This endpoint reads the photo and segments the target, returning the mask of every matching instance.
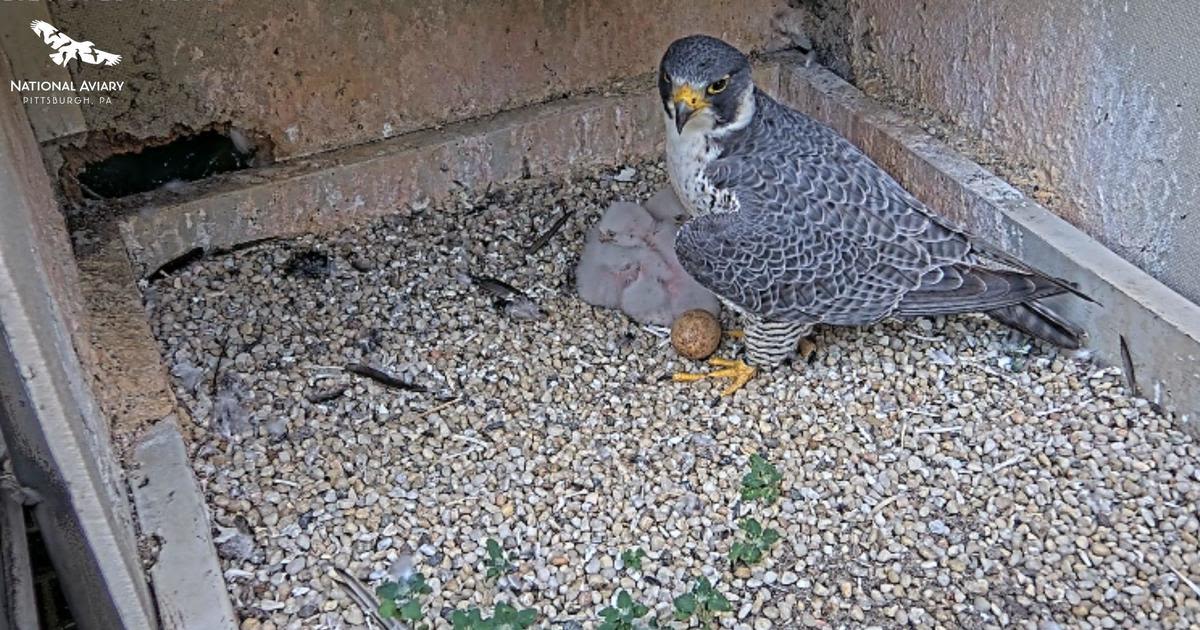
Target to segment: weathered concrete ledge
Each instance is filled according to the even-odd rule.
[[[143,204],[137,212],[121,221],[121,233],[139,275],[148,275],[177,258],[196,251],[217,251],[257,240],[324,231],[396,211],[409,204],[440,200],[460,190],[481,190],[490,184],[569,171],[610,166],[662,154],[663,130],[657,92],[648,76],[630,83],[641,86],[622,93],[580,96],[512,111],[435,130],[417,132],[380,142],[338,150],[269,167],[227,175],[199,185],[198,195],[191,199]],[[778,85],[779,65],[773,55],[756,66],[756,79],[764,86]]]
[[[136,266],[144,275],[189,252],[220,250],[250,241],[326,230],[401,209],[407,204],[435,201],[461,189],[477,189],[492,183],[586,167],[612,165],[659,151],[662,133],[658,106],[648,89],[631,94],[580,97],[527,108],[437,130],[418,132],[391,140],[346,149],[228,179],[224,186],[191,201],[146,207],[122,222],[122,235]]]
[[[1107,364],[1132,367],[1132,379],[1139,393],[1174,415],[1184,430],[1200,435],[1200,306],[1195,305],[975,163],[954,152],[912,123],[872,100],[829,71],[796,63],[782,65],[778,94],[782,100],[832,126],[856,144],[932,208],[1048,273],[1077,281],[1084,292],[1100,302],[1100,306],[1073,299],[1058,301],[1056,306],[1087,329],[1096,358]]]
[[[179,428],[174,419],[168,418],[149,429],[136,447],[134,455],[138,468],[131,473],[131,488],[143,534],[155,536],[159,545],[156,561],[149,570],[154,587],[161,622],[164,630],[186,630],[190,628],[203,628],[216,630],[237,628],[237,618],[230,603],[221,569],[215,553],[204,499],[193,472]]]

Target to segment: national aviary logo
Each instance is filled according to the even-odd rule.
[[[61,66],[66,67],[70,61],[78,59],[82,62],[95,65],[114,66],[120,63],[122,56],[98,50],[91,41],[77,42],[47,22],[39,20],[33,20],[30,25],[33,31],[43,39],[44,43],[56,51],[49,55],[53,62]]]

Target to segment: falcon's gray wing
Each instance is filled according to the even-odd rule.
[[[772,321],[797,321],[857,325],[874,322],[892,312],[900,299],[918,283],[931,264],[929,252],[894,224],[832,203],[791,202],[791,212],[779,212],[780,201],[742,196],[742,212],[705,215],[687,222],[676,238],[676,251],[680,262],[701,285],[750,312]]]
[[[738,201],[738,211],[700,216],[683,225],[675,243],[680,263],[706,288],[764,319],[847,325],[865,325],[892,314],[914,315],[991,310],[1063,291],[1058,281],[1009,267],[1006,260],[981,258],[966,234],[929,214],[925,207],[861,152],[830,129],[767,99],[758,129],[710,166],[709,173],[717,187],[731,190]]]

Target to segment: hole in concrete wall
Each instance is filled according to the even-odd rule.
[[[76,177],[84,194],[106,199],[115,198],[153,190],[165,186],[204,179],[218,174],[247,168],[254,165],[257,149],[245,134],[233,128],[225,132],[212,129],[193,134],[177,137],[166,143],[147,147],[135,152],[119,153],[95,162],[83,165]]]

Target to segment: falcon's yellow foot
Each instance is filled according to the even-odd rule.
[[[693,382],[710,378],[727,378],[732,380],[731,384],[722,391],[721,396],[731,395],[743,387],[756,374],[756,369],[739,360],[731,360],[714,357],[708,360],[708,364],[721,368],[708,373],[689,373],[683,372],[674,374],[672,379],[676,382]]]
[[[727,336],[733,339],[739,340],[744,339],[745,335],[744,331],[741,329],[735,329],[733,330],[726,331]]]

